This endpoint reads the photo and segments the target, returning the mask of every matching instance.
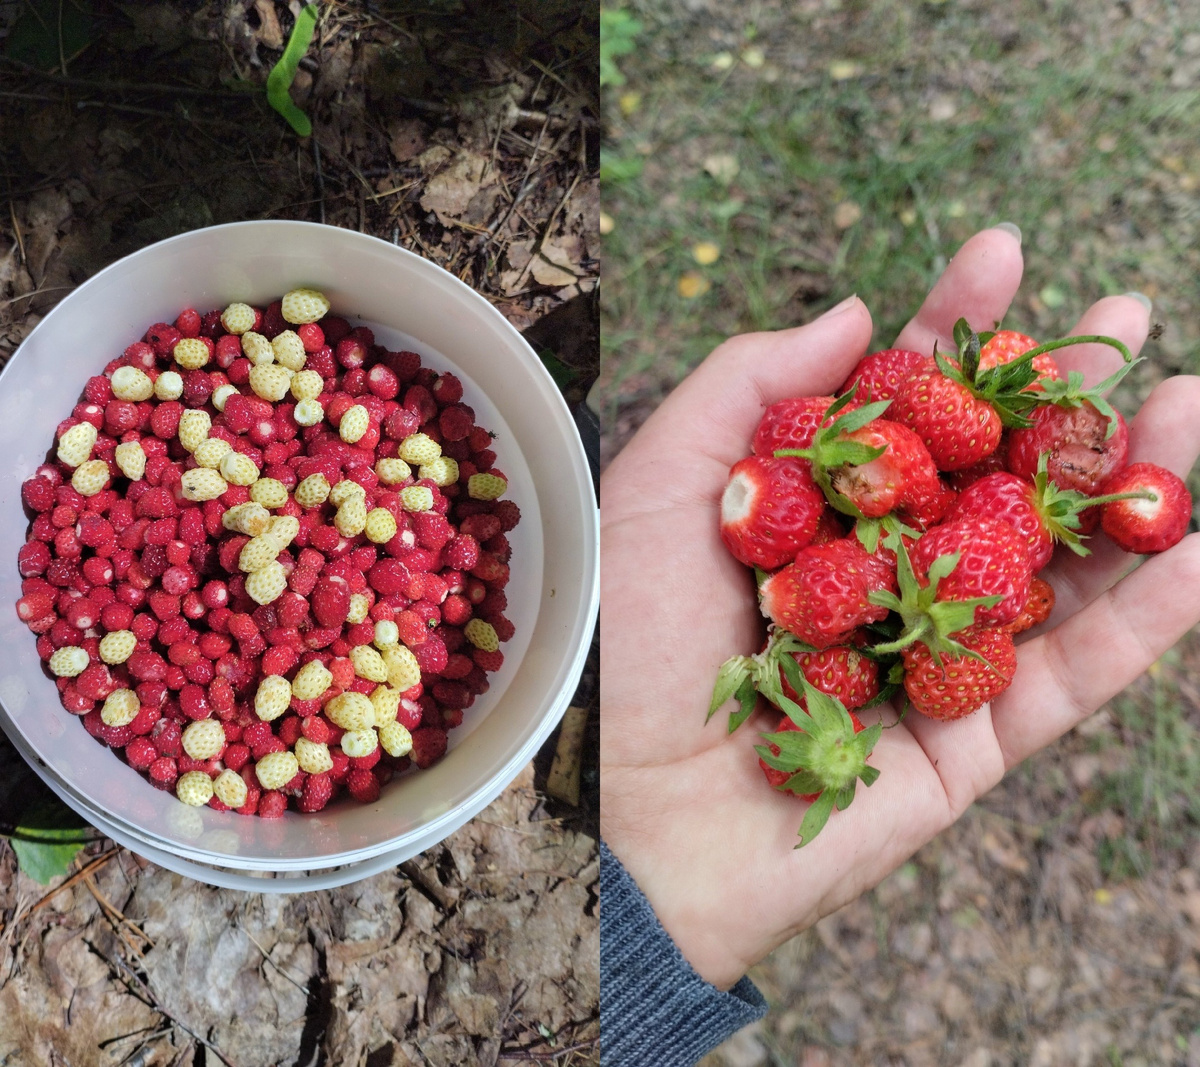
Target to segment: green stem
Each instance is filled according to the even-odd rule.
[[[305,137],[312,135],[311,121],[294,103],[289,94],[301,60],[311,44],[319,14],[317,3],[306,3],[300,10],[282,57],[269,74],[267,82],[267,96],[269,104],[280,113],[298,135]]]
[[[1118,339],[1101,335],[1084,335],[1058,339],[1047,342],[1027,351],[1005,366],[1012,367],[1024,363],[1031,363],[1038,355],[1053,351],[1060,348],[1086,343],[1099,343],[1106,344],[1117,349],[1121,354],[1125,363],[1131,363],[1134,358],[1127,346]]]

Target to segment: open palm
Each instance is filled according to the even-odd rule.
[[[726,553],[718,532],[719,505],[730,467],[744,455],[765,407],[785,397],[831,394],[868,349],[872,323],[863,302],[854,300],[802,328],[736,337],[721,346],[666,400],[612,464],[602,482],[602,834],[649,899],[663,925],[701,976],[727,989],[771,949],[876,884],[1001,780],[1005,772],[1075,725],[1134,679],[1200,618],[1200,534],[1128,573],[1135,561],[1098,536],[1088,559],[1056,559],[1046,574],[1058,595],[1053,618],[1019,646],[1019,668],[1012,686],[992,704],[957,722],[936,722],[914,712],[883,734],[870,760],[882,775],[801,851],[793,848],[804,805],[766,786],[753,747],[776,720],[761,711],[730,737],[721,714],[703,726],[717,668],[728,656],[757,649],[764,629],[749,571]],[[1023,270],[1019,242],[1004,229],[978,233],[958,253],[895,345],[924,352],[952,347],[952,324],[963,315],[976,330],[994,328],[1014,297]],[[1200,379],[1179,376],[1159,384],[1130,425],[1130,461],[1151,460],[1184,476],[1200,451]],[[1139,300],[1111,296],[1092,305],[1072,332],[1119,337],[1136,354],[1148,332],[1148,314]],[[1093,385],[1117,368],[1121,356],[1104,345],[1081,345],[1055,353],[1062,370],[1080,369]],[[896,721],[894,710],[882,709],[885,725]]]

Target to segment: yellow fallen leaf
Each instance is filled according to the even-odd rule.
[[[613,232],[615,226],[615,222],[613,218],[605,212],[601,212],[599,220],[599,228],[601,235],[607,235]]]
[[[856,77],[864,71],[862,64],[848,60],[836,60],[830,63],[828,70],[831,78],[835,81],[841,81]]]
[[[623,115],[628,116],[632,114],[639,108],[642,98],[640,93],[635,91],[630,91],[621,95],[618,101],[619,107]]]
[[[730,69],[734,63],[734,57],[729,52],[722,52],[717,54],[713,57],[712,64],[713,68],[718,71],[725,71]]]
[[[953,201],[947,206],[946,211],[948,217],[953,218],[960,218],[966,216],[967,208],[964,202],[960,201]]]
[[[1094,900],[1099,904],[1104,905],[1111,904],[1113,897],[1111,891],[1105,888],[1100,888],[1094,891]]]
[[[860,220],[863,213],[861,207],[852,201],[846,200],[835,206],[834,213],[834,223],[837,228],[843,230],[852,226]]]
[[[705,171],[717,181],[727,185],[736,177],[740,168],[737,160],[733,155],[725,154],[715,154],[707,157],[703,164]]]
[[[677,289],[680,296],[689,300],[697,298],[707,292],[711,287],[709,281],[700,272],[690,271],[682,275],[677,284]]]
[[[762,49],[755,47],[750,47],[743,51],[741,57],[742,61],[749,67],[753,69],[759,69],[765,64],[765,55]]]
[[[696,262],[702,265],[709,265],[717,261],[720,255],[720,247],[711,241],[700,242],[693,246],[692,253]]]
[[[916,211],[910,208],[900,210],[899,219],[904,226],[909,227],[913,226],[916,222],[918,217]],[[602,222],[602,233],[603,231],[603,224]]]

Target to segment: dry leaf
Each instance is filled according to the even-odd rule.
[[[425,150],[426,145],[424,124],[419,119],[404,119],[392,122],[388,128],[389,145],[393,156],[399,163],[404,163],[416,157]]]
[[[255,0],[255,8],[260,18],[260,27],[256,32],[259,42],[265,47],[272,50],[283,49],[284,40],[281,28],[275,10],[274,0]]]
[[[703,165],[706,172],[719,182],[726,185],[733,181],[739,170],[738,160],[734,156],[727,154],[713,154],[706,158]]]
[[[861,207],[852,201],[844,201],[836,205],[834,212],[834,223],[837,228],[843,230],[852,226],[860,220],[863,213]]]
[[[489,185],[495,183],[495,172],[488,169],[488,157],[468,150],[464,150],[457,153],[448,165],[431,178],[420,201],[423,208],[435,212],[443,224],[450,224],[465,212],[472,199],[484,184]]]
[[[707,292],[711,287],[709,282],[701,273],[694,271],[690,271],[681,276],[677,284],[677,288],[679,295],[686,299],[695,299]]]
[[[720,255],[720,250],[719,246],[712,242],[707,241],[700,242],[693,246],[692,253],[694,259],[701,265],[709,265],[717,261]]]

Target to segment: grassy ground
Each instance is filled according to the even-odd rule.
[[[1194,117],[1200,109],[1200,3],[1138,0],[1115,4],[798,0],[727,5],[708,0],[625,0],[622,10],[642,25],[631,52],[616,59],[625,82],[605,89],[603,371],[606,456],[610,458],[682,375],[728,334],[803,323],[854,291],[872,308],[877,348],[889,343],[960,243],[978,229],[1009,219],[1024,231],[1025,281],[1005,324],[1044,338],[1062,333],[1098,297],[1137,289],[1151,296],[1160,333],[1115,400],[1127,414],[1162,376],[1200,371],[1200,158]],[[711,1064],[1093,1064],[1200,1063],[1200,688],[1200,637],[1194,634],[1082,728],[1018,770],[953,829],[875,891],[773,954],[752,974],[773,1005],[768,1020],[713,1055]]]
[[[610,90],[604,197],[607,216],[604,348],[608,414],[619,439],[682,373],[731,332],[795,325],[857,290],[875,313],[877,345],[889,342],[960,242],[978,229],[1008,218],[1025,232],[1027,277],[1006,324],[1045,336],[1067,330],[1081,311],[1097,297],[1136,288],[1151,296],[1164,331],[1131,389],[1137,393],[1160,375],[1200,366],[1200,346],[1190,325],[1200,307],[1194,280],[1200,264],[1200,154],[1193,135],[1199,102],[1200,36],[1187,28],[1196,3],[1111,5],[856,2],[752,3],[731,8],[702,0],[637,0],[626,7],[644,26],[634,52],[619,61],[628,83]]]

